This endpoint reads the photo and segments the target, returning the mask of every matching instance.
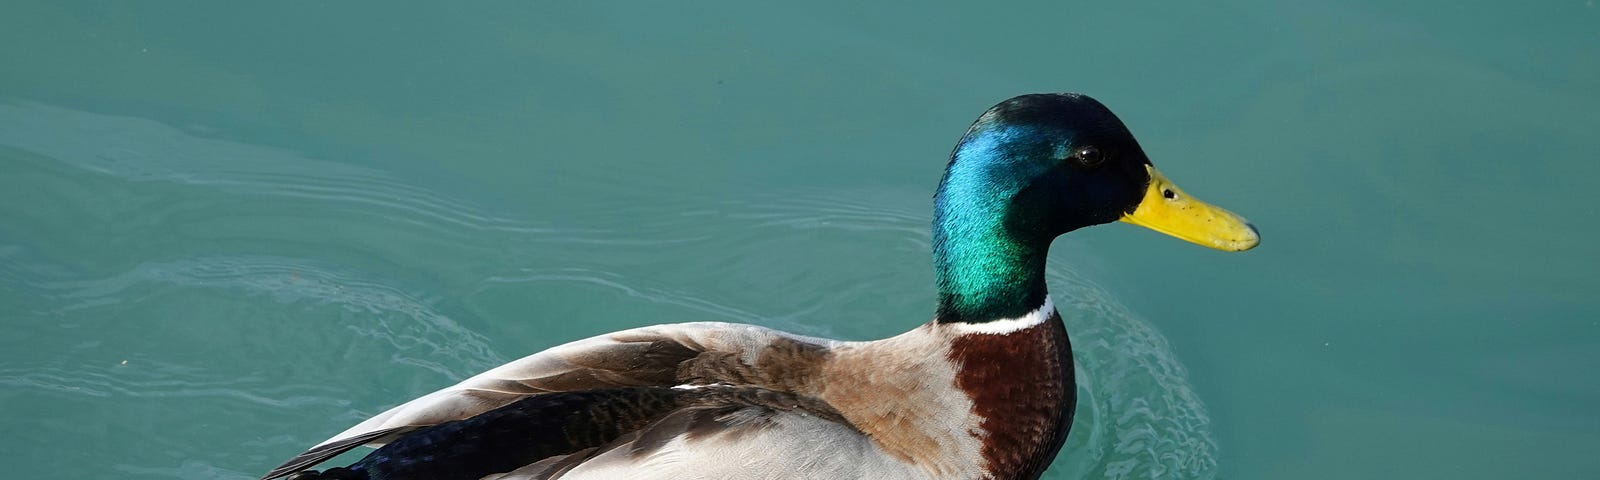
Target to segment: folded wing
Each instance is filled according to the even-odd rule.
[[[704,384],[718,382],[704,372],[707,357],[719,362],[753,365],[762,349],[776,341],[826,348],[834,341],[791,335],[751,325],[705,322],[644,327],[599,336],[562,345],[519,359],[385,411],[315,446],[264,475],[264,480],[285,476],[306,469],[361,445],[381,446],[420,429],[471,418],[541,394]]]

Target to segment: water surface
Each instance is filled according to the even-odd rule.
[[[1156,164],[1191,192],[1244,214],[1264,230],[1264,246],[1244,254],[1215,253],[1125,225],[1088,229],[1055,242],[1049,284],[1073,336],[1081,383],[1077,425],[1047,478],[1592,478],[1599,475],[1600,325],[1592,179],[1600,177],[1600,10],[1582,0],[1513,6],[1482,2],[1226,2],[1205,7],[1102,2],[987,6],[956,4],[635,5],[157,4],[17,1],[0,8],[0,323],[0,456],[20,478],[250,478],[367,415],[516,357],[578,338],[645,324],[705,320],[747,322],[812,335],[861,340],[897,334],[929,318],[933,301],[927,230],[933,189],[951,146],[976,113],[1015,93],[1074,90],[1101,98],[1129,123]]]

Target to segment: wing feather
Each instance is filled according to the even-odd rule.
[[[319,445],[285,462],[263,476],[263,479],[272,479],[301,471],[334,457],[354,448],[370,443],[389,435],[403,433],[401,428],[384,430],[376,430],[352,437]]]
[[[406,432],[447,422],[466,419],[530,396],[544,393],[641,386],[675,386],[686,382],[679,374],[680,365],[706,352],[745,357],[744,362],[754,364],[756,352],[779,337],[824,347],[838,343],[830,340],[792,335],[757,326],[712,322],[700,322],[636,328],[567,343],[508,363],[392,408],[368,419],[322,442],[270,472],[262,479],[270,479],[307,468],[359,445],[380,446]]]
[[[769,405],[732,405],[683,409],[673,413],[647,428],[594,453],[560,474],[561,480],[607,480],[611,479],[656,480],[695,478],[844,478],[863,479],[923,478],[927,475],[883,451],[859,430],[831,418],[825,412],[773,408]],[[540,480],[552,477],[508,476],[500,480]]]

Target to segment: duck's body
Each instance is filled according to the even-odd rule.
[[[264,478],[417,479],[721,479],[744,478],[911,479],[990,479],[1037,478],[1054,458],[1069,430],[1075,402],[1072,360],[1065,327],[1045,291],[1043,263],[1051,239],[1072,229],[1139,215],[1153,195],[1175,203],[1173,189],[1152,169],[1120,122],[1091,98],[1067,94],[1016,97],[985,112],[957,147],[937,197],[934,234],[940,301],[935,319],[899,336],[877,341],[845,342],[794,335],[745,324],[697,323],[643,327],[571,343],[520,359],[394,408],[345,431],[268,473]],[[1239,218],[1184,199],[1208,216],[1178,236],[1249,248],[1258,240]],[[386,445],[352,466],[317,473],[301,471],[358,445]],[[1099,149],[1111,150],[1124,157],[1111,163]]]

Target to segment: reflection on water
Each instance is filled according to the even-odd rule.
[[[66,244],[60,252],[38,239],[8,238],[0,250],[0,289],[21,294],[23,334],[46,348],[10,349],[0,375],[6,402],[63,402],[79,407],[78,420],[122,426],[89,447],[136,443],[112,467],[124,477],[247,478],[278,457],[387,406],[539,348],[628,326],[668,321],[713,320],[750,322],[810,335],[856,337],[892,334],[922,322],[932,295],[925,280],[928,245],[926,193],[796,190],[735,200],[640,205],[633,216],[597,214],[589,224],[559,228],[502,214],[375,170],[307,158],[293,152],[204,138],[151,121],[85,113],[38,104],[0,105],[0,145],[15,150],[0,157],[8,172],[57,186],[45,193],[64,217],[93,217],[92,206],[65,201],[74,198],[134,199],[157,208],[139,210],[136,230],[155,237],[125,255],[97,250],[115,262],[81,262],[60,255],[103,243]],[[1049,270],[1054,297],[1069,325],[1079,363],[1081,414],[1052,478],[1214,477],[1216,447],[1205,410],[1164,338],[1105,291],[1058,260]],[[49,219],[3,206],[23,226],[49,231]],[[618,316],[614,323],[569,322],[561,312]],[[148,424],[186,426],[141,446]],[[41,467],[75,471],[64,457],[40,459]],[[842,265],[813,263],[816,254],[842,259]],[[771,252],[794,252],[795,258],[774,258]]]

